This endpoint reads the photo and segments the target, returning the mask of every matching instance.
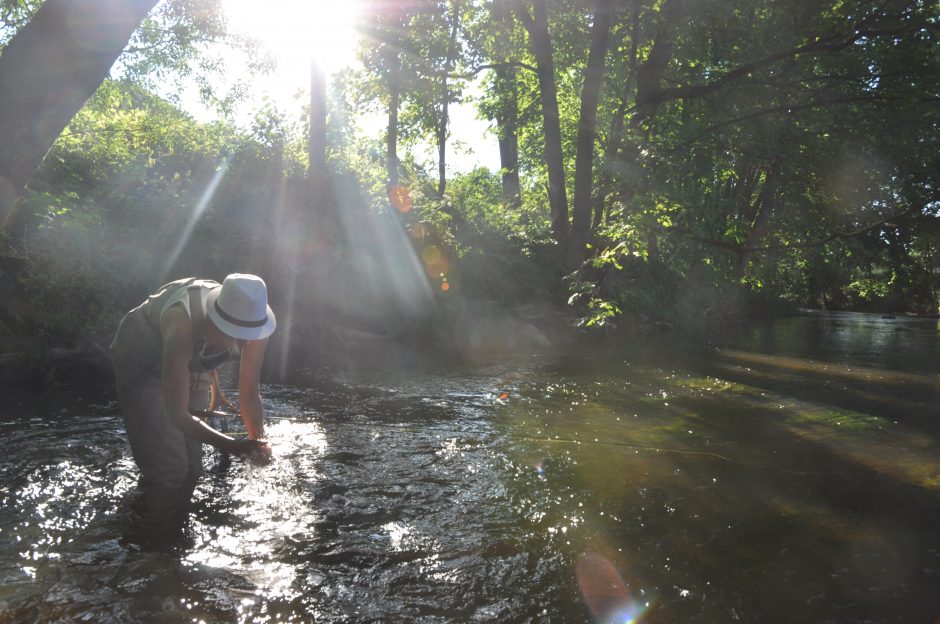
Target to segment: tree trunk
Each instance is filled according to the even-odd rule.
[[[603,159],[599,174],[592,227],[597,229],[610,211],[607,199],[613,180],[612,169],[622,147],[626,117],[631,104],[635,81],[640,33],[640,1],[636,0],[633,5],[631,32],[631,46],[628,64],[628,74],[622,89],[618,106],[613,116],[606,146],[604,150]]]
[[[770,166],[764,184],[756,201],[757,213],[750,230],[742,246],[739,256],[739,274],[743,276],[758,245],[763,238],[770,230],[770,224],[774,212],[776,195],[780,179],[780,161],[775,161]]]
[[[390,191],[396,188],[399,184],[399,161],[397,155],[398,121],[400,90],[397,67],[389,74],[389,102],[387,132],[387,148],[386,159],[388,186]]]
[[[17,32],[0,54],[0,193],[0,223],[4,223],[11,213],[15,200],[19,197],[46,154],[64,128],[108,75],[110,69],[143,19],[158,0],[45,0],[31,21]]]
[[[513,67],[500,63],[495,70],[495,88],[498,100],[496,116],[498,142],[500,157],[502,198],[508,208],[516,210],[521,207],[521,187],[518,168],[518,107],[516,77],[516,72]],[[495,0],[492,4],[492,17],[498,28],[497,41],[497,61],[508,57],[511,46],[511,33],[513,26],[512,15],[507,9],[505,0]]]
[[[521,206],[521,186],[518,167],[518,139],[517,134],[518,116],[516,96],[514,91],[507,96],[500,114],[497,118],[498,143],[500,158],[502,198],[508,208],[518,210]],[[514,75],[510,78],[497,79],[499,83],[506,84],[515,80]]]
[[[326,126],[327,114],[326,79],[322,69],[315,60],[311,64],[309,142],[309,178],[310,206],[313,212],[323,212],[326,203],[327,155]]]
[[[638,66],[636,73],[635,109],[630,121],[631,128],[637,131],[641,130],[643,120],[651,116],[655,112],[656,104],[651,98],[658,90],[673,52],[676,25],[683,7],[683,0],[666,0],[656,32],[655,39],[646,60]],[[645,183],[642,165],[639,160],[645,138],[641,136],[637,140],[629,141],[621,148],[615,167],[621,174],[621,186],[626,197],[631,197],[641,190]],[[650,228],[646,237],[648,256],[650,260],[658,259],[658,233]]]
[[[401,49],[405,18],[403,5],[395,0],[384,0],[375,3],[378,9],[378,22],[375,35],[380,43],[380,56],[385,72],[389,97],[386,146],[387,191],[391,200],[394,205],[398,194],[400,164],[397,154],[398,132],[398,122],[401,94],[401,78],[402,68]]]
[[[638,70],[636,80],[635,112],[631,121],[632,127],[638,127],[642,121],[653,114],[657,105],[654,96],[658,90],[668,64],[672,57],[674,42],[675,26],[682,8],[682,0],[667,0],[662,10],[663,15],[656,34],[656,38],[647,58]]]
[[[442,83],[442,96],[439,121],[437,131],[438,153],[439,157],[438,168],[439,175],[438,188],[438,196],[443,197],[446,190],[446,144],[449,119],[449,100],[450,96],[448,84],[448,76],[452,69],[456,52],[456,44],[459,21],[459,0],[454,0],[452,7],[453,11],[451,28],[446,55]]]
[[[517,14],[529,33],[530,46],[536,61],[544,126],[545,156],[548,173],[548,195],[551,212],[552,228],[553,234],[560,247],[563,258],[568,242],[568,211],[563,153],[560,126],[560,121],[550,35],[548,27],[546,0],[533,0],[534,14],[530,15],[522,0],[515,0],[515,6]]]
[[[446,191],[446,149],[447,129],[449,112],[448,111],[448,102],[446,96],[441,103],[441,111],[437,131],[438,157],[438,196],[443,197]],[[444,91],[447,92],[447,81],[445,77],[444,82]]]
[[[590,231],[592,208],[593,167],[597,112],[603,77],[613,9],[613,0],[597,0],[591,36],[591,41],[580,105],[575,172],[571,235],[568,251],[568,268],[573,269],[584,260]]]

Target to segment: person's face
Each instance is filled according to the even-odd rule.
[[[246,341],[237,339],[224,333],[212,322],[211,318],[207,317],[208,325],[213,336],[211,341],[214,346],[223,347],[233,353],[239,353],[241,349]]]

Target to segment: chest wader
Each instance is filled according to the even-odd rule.
[[[184,435],[168,418],[164,405],[162,385],[163,346],[159,320],[164,307],[176,297],[183,296],[178,289],[187,288],[194,343],[194,352],[190,364],[189,410],[194,411],[206,410],[209,401],[210,379],[198,356],[203,352],[206,320],[200,291],[218,284],[191,278],[169,283],[123,318],[111,348],[111,353],[117,386],[118,400],[134,459],[141,472],[139,483],[142,487],[155,486],[161,488],[191,490],[202,471],[202,443]]]

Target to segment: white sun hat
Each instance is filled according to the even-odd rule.
[[[210,319],[223,333],[237,339],[248,340],[258,340],[266,338],[274,332],[276,327],[275,315],[267,303],[267,292],[265,282],[256,275],[235,273],[227,276],[220,287],[210,291],[206,303],[207,313]]]

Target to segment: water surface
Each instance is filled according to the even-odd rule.
[[[0,399],[4,452],[0,460],[0,622],[114,621],[243,622],[625,622],[637,617],[650,622],[934,622],[940,617],[940,462],[937,419],[940,336],[936,322],[852,314],[816,314],[743,327],[731,337],[699,346],[677,336],[645,337],[558,357],[531,356],[451,370],[317,371],[263,389],[276,462],[260,468],[210,452],[180,538],[166,543],[141,536],[135,510],[135,471],[114,402],[25,396]]]

